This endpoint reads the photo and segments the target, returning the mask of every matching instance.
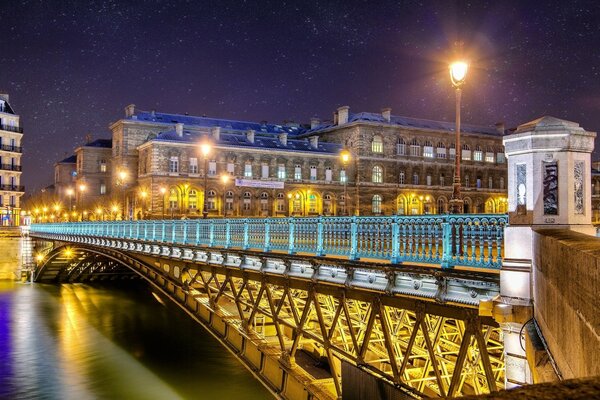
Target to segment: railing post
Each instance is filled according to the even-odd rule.
[[[196,237],[195,244],[198,245],[200,244],[200,229],[201,221],[196,220]]]
[[[249,226],[248,219],[245,219],[244,222],[243,240],[243,244],[242,248],[246,251],[249,247]]]
[[[171,221],[171,243],[175,243],[176,230],[176,226],[177,222],[175,221]]]
[[[446,215],[446,221],[442,223],[442,253],[441,268],[452,268],[451,262],[452,260],[452,254],[453,250],[452,245],[452,226],[449,221],[448,217]]]
[[[230,248],[231,244],[231,232],[230,221],[231,220],[227,219],[226,223],[225,242],[224,248]]]
[[[183,244],[187,243],[187,235],[188,227],[187,220],[186,220],[184,221],[183,222]]]
[[[214,232],[215,226],[213,220],[210,220],[209,233],[209,247],[214,247]]]
[[[152,241],[156,241],[156,223],[154,220],[152,223]]]
[[[263,247],[264,252],[269,252],[270,250],[270,222],[271,222],[269,218],[266,218],[265,221],[264,245],[264,249]]]
[[[323,220],[323,216],[319,216],[318,222],[317,225],[317,241],[316,252],[316,256],[322,256],[324,255],[323,242],[323,231],[324,227]]]
[[[349,259],[352,260],[358,260],[357,252],[358,250],[358,231],[357,216],[353,216],[352,219],[351,226],[351,230],[350,235],[351,233],[350,242],[350,250]]]
[[[164,219],[162,222],[162,234],[161,241],[164,242],[166,241],[166,222]]]
[[[391,248],[392,249],[391,256],[391,260],[390,260],[392,264],[396,264],[400,263],[400,228],[398,218],[400,218],[396,215],[394,215],[393,218],[391,233],[391,241],[392,239]]]
[[[288,254],[295,254],[295,222],[294,217],[288,217],[289,225],[289,235],[288,250]]]

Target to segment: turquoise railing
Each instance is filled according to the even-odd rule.
[[[215,219],[189,220],[157,220],[32,224],[31,233],[63,234],[126,239],[227,248],[265,251],[282,251],[290,254],[306,253],[318,256],[344,256],[352,260],[387,260],[394,264],[408,262],[441,265],[442,267],[465,266],[481,268],[500,268],[502,260],[504,227],[507,223],[507,215],[483,214],[455,215],[342,217]]]

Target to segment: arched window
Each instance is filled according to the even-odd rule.
[[[198,194],[196,190],[195,189],[191,189],[189,192],[188,201],[188,207],[191,209],[197,209],[198,201]]]
[[[266,213],[264,212],[268,212],[269,208],[268,204],[268,200],[269,196],[268,193],[264,192],[263,191],[260,195],[260,204],[261,212]]]
[[[229,212],[233,210],[233,197],[234,195],[232,191],[227,191],[226,194],[225,207],[228,213]]]
[[[382,197],[379,195],[374,195],[372,199],[372,213],[375,214],[381,214]]]
[[[462,151],[461,158],[463,160],[467,160],[467,161],[471,160],[471,152],[470,147],[466,144],[465,143],[462,147]]]
[[[405,173],[406,172],[402,171],[400,172],[399,173],[399,178],[398,182],[400,185],[404,185],[405,183]]]
[[[210,210],[216,210],[216,192],[212,190],[209,190],[207,194],[207,209]]]
[[[309,194],[308,197],[308,212],[312,214],[314,214],[318,212],[317,205],[317,196],[314,194]]]
[[[424,144],[423,151],[423,157],[432,158],[434,157],[433,146],[432,142],[428,141],[427,140]]]
[[[323,212],[325,215],[329,215],[333,214],[333,207],[332,196],[328,194],[327,194],[323,196]]]
[[[445,159],[447,157],[446,152],[446,147],[443,142],[439,142],[437,145],[436,153],[436,157],[441,159]]]
[[[406,153],[405,142],[403,138],[401,136],[399,139],[398,137],[397,148],[397,154],[400,155],[405,155]]]
[[[252,196],[250,192],[244,192],[243,195],[243,210],[247,212],[247,211],[251,210],[251,198]]]
[[[438,214],[446,213],[446,203],[445,199],[441,198],[437,200],[437,210]]]
[[[449,158],[451,159],[455,159],[456,155],[456,152],[455,145],[456,144],[452,143],[449,148]]]
[[[381,166],[376,165],[376,166],[373,167],[372,172],[372,182],[375,183],[382,183],[383,181],[383,170]]]
[[[383,141],[381,136],[379,135],[375,135],[373,138],[371,145],[372,145],[372,152],[375,153],[382,153],[383,151]]]
[[[417,172],[416,171],[413,175],[413,185],[418,185],[419,183],[419,176]]]
[[[276,208],[277,212],[284,212],[285,210],[285,197],[284,193],[278,193],[276,197],[277,198],[276,203]]]
[[[420,145],[417,139],[415,137],[411,142],[410,146],[411,152],[410,156],[420,156],[421,154],[420,149]]]
[[[482,148],[478,145],[477,145],[474,151],[473,156],[473,160],[476,161],[483,161],[483,153]]]
[[[178,207],[178,197],[176,189],[170,189],[169,194],[169,208],[172,209],[177,209]]]

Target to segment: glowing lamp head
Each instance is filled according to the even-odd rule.
[[[66,194],[69,196],[73,196],[74,192],[75,191],[71,188],[69,188],[66,190]]]
[[[227,184],[229,181],[229,175],[225,174],[221,176],[221,180],[223,184]]]
[[[204,157],[207,157],[210,152],[212,148],[211,144],[209,142],[205,141],[200,144],[200,148],[201,152]]]
[[[347,150],[343,150],[340,154],[341,159],[343,164],[347,164],[349,162],[350,158],[350,152]]]
[[[127,177],[127,172],[124,170],[120,170],[118,174],[121,181],[124,181]]]
[[[86,188],[87,188],[85,184],[80,184],[79,186],[79,190],[82,192],[86,190]]]
[[[160,190],[160,193],[164,195],[166,193],[167,189],[164,187],[160,187],[159,192]]]
[[[457,87],[461,86],[465,81],[468,68],[468,64],[463,61],[458,61],[451,64],[449,68],[451,80],[453,85]]]
[[[44,255],[42,254],[37,254],[36,257],[36,261],[39,263],[43,261],[44,259]]]

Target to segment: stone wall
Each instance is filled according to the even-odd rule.
[[[580,378],[600,375],[600,272],[600,239],[569,230],[549,229],[536,229],[534,233],[533,248],[534,259],[533,266],[534,313],[552,355],[555,359],[559,369],[564,378]]]

